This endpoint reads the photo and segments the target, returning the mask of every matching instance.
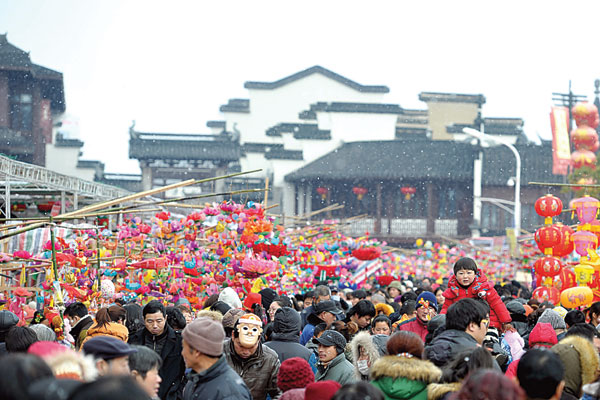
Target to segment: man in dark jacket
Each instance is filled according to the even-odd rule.
[[[63,314],[65,319],[69,320],[71,327],[70,335],[75,339],[75,348],[79,350],[83,341],[86,337],[88,328],[94,323],[93,318],[88,313],[87,307],[82,302],[76,302],[67,306]]]
[[[186,365],[191,370],[188,374],[188,382],[184,390],[183,400],[195,400],[210,399],[219,400],[252,399],[249,389],[241,378],[228,364],[223,352],[223,341],[225,337],[225,333],[221,324],[208,318],[199,318],[186,326],[182,333],[183,341],[182,355]]]
[[[464,350],[477,347],[483,343],[489,324],[489,308],[486,303],[470,298],[466,298],[458,301],[448,308],[446,319],[446,330],[437,336],[433,340],[430,345],[425,348],[425,357],[439,367],[445,366],[449,362],[459,353]]]
[[[277,353],[280,362],[293,357],[299,357],[309,361],[312,352],[307,348],[299,344],[301,319],[299,313],[289,307],[281,307],[275,313],[274,318],[272,338],[270,342],[264,344],[273,350]]]
[[[280,394],[277,385],[277,377],[280,365],[277,354],[268,347],[260,343],[260,336],[262,332],[262,321],[255,314],[245,314],[236,322],[231,339],[224,343],[224,352],[228,363],[241,377],[249,388],[254,400],[265,400],[269,394],[271,398],[275,398]]]
[[[158,394],[161,399],[166,400],[173,400],[181,397],[181,393],[185,384],[185,368],[183,358],[181,354],[182,350],[182,343],[181,336],[177,334],[166,322],[166,311],[164,305],[158,301],[154,300],[146,305],[143,309],[143,315],[145,327],[136,332],[129,337],[129,343],[148,347],[161,356],[162,363],[159,373],[162,379]]]

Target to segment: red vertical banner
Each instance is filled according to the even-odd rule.
[[[569,110],[565,107],[552,107],[550,115],[551,124],[553,139],[553,174],[558,175],[567,175],[569,166],[571,161],[571,155],[568,128]]]

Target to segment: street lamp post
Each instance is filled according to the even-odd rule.
[[[521,204],[520,200],[521,162],[521,158],[516,148],[511,144],[492,136],[471,128],[463,128],[463,133],[479,140],[482,142],[492,143],[496,145],[503,145],[509,148],[514,155],[516,159],[515,195],[514,204],[514,225],[515,235],[518,236],[521,230]],[[481,181],[479,183],[481,186]]]

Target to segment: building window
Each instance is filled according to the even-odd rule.
[[[18,130],[31,131],[33,123],[33,112],[32,95],[30,94],[20,93],[22,94],[14,94],[10,96],[10,109],[11,129]]]
[[[456,193],[455,189],[451,188],[441,188],[439,192],[438,213],[438,217],[441,219],[453,219],[457,218],[457,208]]]

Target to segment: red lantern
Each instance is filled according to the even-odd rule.
[[[563,268],[559,274],[555,279],[553,286],[560,291],[573,287],[577,286],[576,275],[572,269],[568,268]]]
[[[534,264],[536,274],[542,277],[553,277],[559,274],[562,268],[562,264],[558,258],[550,256],[546,256],[538,259]]]
[[[552,248],[555,246],[560,244],[562,239],[561,231],[557,227],[553,225],[549,225],[538,229],[534,234],[534,238],[539,248],[544,254],[549,255],[553,255]]]
[[[372,260],[379,257],[381,254],[381,248],[377,247],[361,247],[363,248],[359,248],[352,251],[352,256],[360,260],[366,261],[368,260]]]
[[[573,106],[572,111],[572,115],[576,122],[577,126],[586,125],[594,129],[598,127],[599,121],[599,117],[598,110],[595,105],[587,102],[579,102]]]
[[[368,189],[363,187],[359,187],[357,186],[352,188],[353,192],[357,197],[360,202],[364,196],[364,195],[368,193]]]
[[[26,210],[27,208],[27,204],[25,203],[20,202],[12,204],[11,209],[11,211],[16,212],[22,212]]]
[[[537,214],[545,218],[545,224],[549,225],[552,224],[552,217],[558,216],[562,211],[563,206],[562,202],[558,197],[548,194],[537,199],[535,203],[535,210]]]
[[[586,125],[584,125],[572,130],[570,135],[572,143],[577,150],[586,150],[595,151],[594,148],[595,146],[597,151],[598,140],[598,136],[595,130],[590,127]]]
[[[532,297],[541,303],[548,301],[555,305],[559,304],[560,298],[560,292],[555,287],[550,287],[540,286],[535,289],[532,294]]]
[[[568,226],[559,223],[555,225],[560,231],[562,235],[561,242],[553,247],[553,256],[558,257],[563,257],[567,256],[572,253],[574,248],[574,244],[572,240],[571,241],[571,236],[574,232],[574,230]]]
[[[54,204],[54,201],[47,201],[49,202],[37,204],[38,211],[44,213],[50,212],[51,211]]]
[[[401,193],[404,194],[405,198],[407,201],[411,199],[411,198],[416,192],[416,188],[414,187],[407,186],[401,188]]]
[[[581,149],[582,150],[577,150],[572,153],[571,158],[572,164],[575,169],[580,169],[578,168],[586,167],[595,168],[596,162],[597,160],[595,154],[589,150]]]
[[[321,199],[324,201],[326,198],[329,191],[330,190],[326,187],[318,187],[316,190],[319,195],[321,195]]]

